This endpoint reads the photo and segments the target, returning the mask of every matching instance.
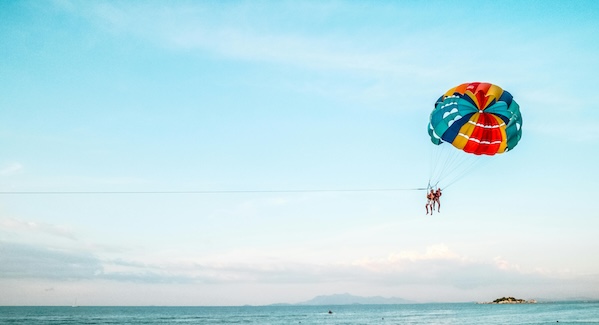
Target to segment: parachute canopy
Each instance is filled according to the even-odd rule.
[[[430,116],[428,132],[434,145],[439,145],[445,142],[450,143],[456,148],[475,155],[493,155],[511,150],[517,145],[521,137],[522,132],[521,128],[522,122],[519,106],[513,99],[511,94],[494,84],[478,82],[471,82],[462,84],[449,90],[436,101],[435,107]]]

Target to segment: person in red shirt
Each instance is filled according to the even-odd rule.
[[[434,206],[436,203],[437,207],[437,211],[440,212],[440,197],[442,196],[442,192],[440,188],[436,188],[438,189],[434,192],[434,197],[432,206],[434,211]],[[432,193],[432,188],[431,191]]]
[[[432,215],[434,210],[435,194],[436,194],[434,190],[432,188],[428,194],[427,192],[427,202],[425,206],[426,208],[426,213],[428,216],[429,212],[429,206],[430,208],[430,214]]]

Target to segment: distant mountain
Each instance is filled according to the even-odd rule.
[[[388,298],[379,296],[367,297],[355,296],[348,293],[340,294],[318,296],[312,299],[298,304],[299,305],[341,305],[362,304],[366,305],[383,304],[405,304],[414,303],[416,302],[404,299],[395,297]]]

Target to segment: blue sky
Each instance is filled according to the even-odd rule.
[[[597,177],[593,172],[599,154],[599,130],[595,96],[599,67],[599,4],[594,1],[483,1],[470,5],[456,1],[371,2],[367,1],[176,1],[13,1],[0,4],[0,210],[0,305],[112,305],[233,305],[304,301],[318,295],[349,292],[356,295],[398,297],[418,301],[484,301],[507,295],[525,298],[599,297],[599,264],[598,213],[593,205]],[[427,185],[436,148],[429,141],[425,126],[436,99],[452,86],[471,81],[490,81],[510,91],[523,110],[523,139],[513,151],[481,163],[445,190],[442,213],[426,217],[424,192],[413,190]],[[234,191],[273,190],[272,192],[190,194],[130,193],[144,191]],[[128,192],[123,194],[17,194],[13,192]],[[392,191],[277,192],[276,190],[318,190],[400,189]]]

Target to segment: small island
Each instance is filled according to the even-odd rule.
[[[519,299],[512,297],[503,297],[501,298],[495,299],[494,301],[490,302],[485,302],[481,304],[533,304],[538,302],[535,300],[529,300]]]

